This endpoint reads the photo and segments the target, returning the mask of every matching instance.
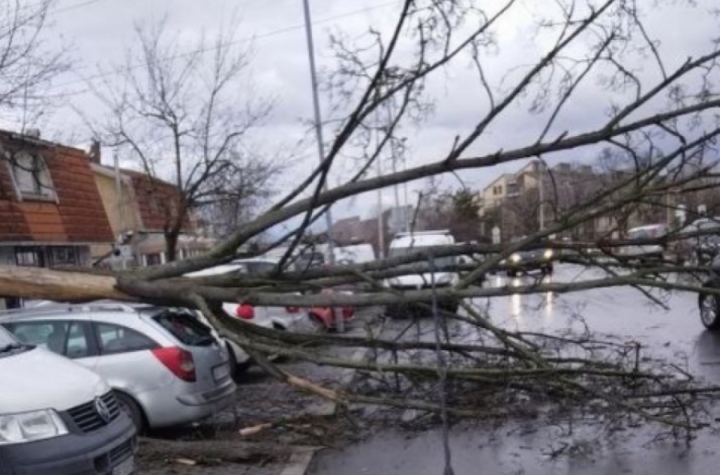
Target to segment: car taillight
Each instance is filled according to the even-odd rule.
[[[196,370],[192,354],[185,350],[175,347],[169,348],[158,348],[151,351],[155,357],[174,374],[179,378],[187,382],[196,382]]]
[[[354,308],[352,307],[343,307],[342,310],[342,314],[345,319],[349,319],[353,317],[354,315]]]
[[[249,320],[254,319],[255,315],[254,307],[249,304],[240,304],[236,309],[236,314],[240,319]]]
[[[289,313],[294,314],[299,312],[299,307],[295,306],[287,306],[286,308],[286,312]]]

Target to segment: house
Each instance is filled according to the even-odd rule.
[[[481,210],[483,234],[487,236],[492,228],[496,226],[501,229],[501,234],[504,240],[509,240],[536,232],[554,220],[556,214],[568,210],[587,199],[602,186],[601,176],[588,165],[578,165],[567,163],[561,163],[549,168],[544,162],[533,160],[514,173],[503,174],[482,190]],[[594,234],[594,222],[574,230],[581,237],[589,237]]]
[[[83,266],[91,264],[91,247],[98,245],[110,245],[114,239],[89,162],[87,153],[79,149],[42,140],[38,131],[23,135],[7,131],[0,131],[0,263],[6,265],[36,266],[40,267]]]
[[[179,211],[182,194],[174,185],[141,172],[121,168],[117,169],[103,165],[99,145],[94,144],[90,159],[90,164],[101,199],[118,245],[113,247],[96,246],[93,250],[95,256],[113,267],[123,268],[161,264],[167,262],[165,232],[174,222]],[[215,239],[199,234],[193,214],[188,212],[183,222],[177,246],[178,258],[185,258],[203,253],[215,243]]]

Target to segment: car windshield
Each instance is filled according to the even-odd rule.
[[[274,271],[276,267],[276,263],[272,262],[261,261],[255,262],[247,261],[249,262],[239,262],[239,273],[246,274],[256,276],[260,276],[267,275]]]
[[[657,238],[662,234],[662,228],[648,228],[646,229],[642,229],[630,230],[628,233],[628,238],[631,240],[648,240],[652,239]]]
[[[193,317],[189,310],[179,309],[168,309],[154,316],[153,319],[180,341],[185,344],[191,346],[206,346],[211,344],[215,341],[211,333],[211,329]]]
[[[417,246],[410,248],[391,248],[389,251],[389,257],[398,257],[423,251],[424,246]],[[451,266],[455,264],[456,257],[451,256],[449,257],[442,257],[434,259],[434,263],[437,268],[442,268]]]

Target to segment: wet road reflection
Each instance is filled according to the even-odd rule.
[[[562,474],[605,475],[627,473],[637,475],[716,474],[719,445],[715,430],[702,431],[689,449],[682,443],[655,441],[655,428],[639,428],[607,438],[603,431],[591,425],[579,425],[570,433],[558,427],[542,424],[506,425],[494,430],[485,425],[460,424],[453,427],[450,434],[454,469],[457,474],[485,473],[539,475]],[[506,297],[474,300],[472,304],[495,324],[514,330],[546,332],[556,334],[572,331],[607,335],[619,342],[640,341],[651,355],[673,363],[708,382],[720,385],[720,335],[706,331],[699,320],[696,293],[649,291],[663,306],[652,302],[638,290],[626,286],[565,294],[510,295]],[[440,455],[440,434],[436,431],[409,434],[387,431],[348,449],[321,453],[312,475],[406,474],[421,475],[442,473],[442,459]],[[545,281],[565,282],[598,278],[601,274],[569,266],[557,266],[555,274]],[[538,275],[510,279],[495,275],[485,284],[495,287],[527,285],[540,280]],[[580,456],[552,458],[547,455],[564,445],[581,448]],[[472,339],[472,332],[457,331],[456,335]],[[427,326],[427,339],[433,335]]]

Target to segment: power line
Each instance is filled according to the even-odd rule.
[[[52,11],[53,14],[64,13],[70,11],[79,9],[98,3],[108,0],[87,0],[87,1],[75,4],[69,5],[65,7],[57,9]]]
[[[202,54],[228,46],[266,38],[305,28],[303,23],[235,40],[210,47],[200,48],[159,59],[162,61],[171,61],[196,54]],[[398,4],[398,0],[394,0],[373,6],[348,12],[314,21],[311,25],[317,25],[326,23],[375,10]],[[145,63],[139,63],[135,65],[109,71],[94,74],[87,77],[65,82],[52,87],[54,89],[94,80],[115,74],[121,71],[126,72],[143,67]],[[107,0],[89,0],[83,3],[66,7],[66,9],[73,9]],[[86,65],[78,69],[87,69]]]

